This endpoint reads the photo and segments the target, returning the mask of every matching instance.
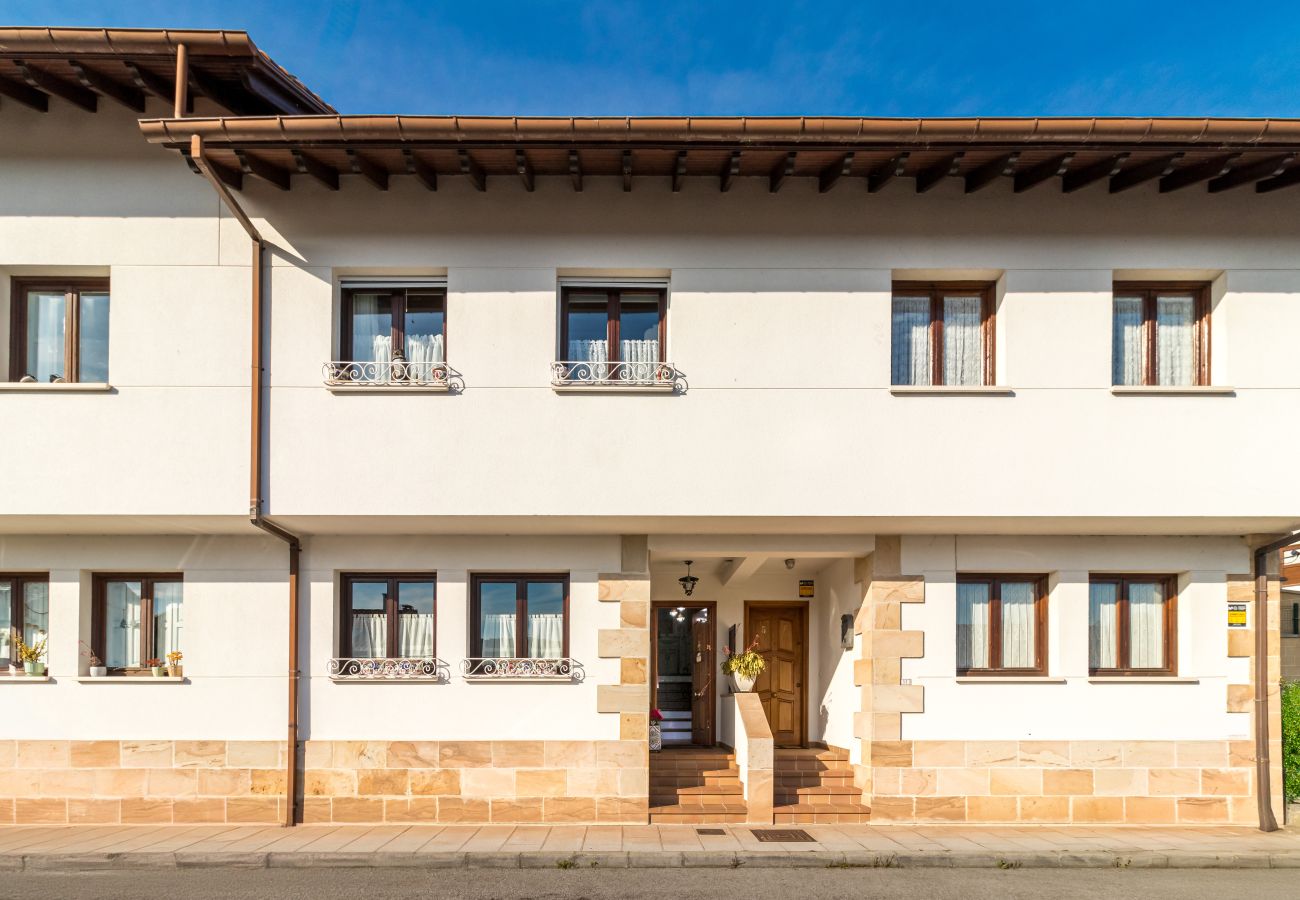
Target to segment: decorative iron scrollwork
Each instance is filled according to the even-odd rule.
[[[552,386],[564,387],[654,388],[671,389],[678,393],[684,393],[687,386],[684,375],[671,364],[658,362],[616,361],[557,361],[552,364]]]
[[[331,678],[336,680],[383,681],[419,680],[445,682],[449,680],[449,668],[447,663],[435,657],[400,658],[337,658],[329,660],[328,671]]]
[[[461,666],[464,680],[529,680],[582,682],[586,676],[582,664],[570,658],[470,658],[462,661]]]

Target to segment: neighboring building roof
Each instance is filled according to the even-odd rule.
[[[303,114],[333,114],[335,110],[255,46],[246,32],[197,30],[0,27],[0,97],[46,112],[51,95],[94,113],[103,96],[143,114],[146,94],[173,102],[178,45],[185,44],[189,55],[189,91],[204,96],[234,115]]]
[[[1198,185],[1213,193],[1251,184],[1260,193],[1300,183],[1300,120],[1185,118],[1040,118],[608,117],[271,116],[246,118],[147,119],[140,124],[147,139],[188,153],[191,136],[199,135],[226,181],[237,185],[249,173],[288,190],[291,174],[308,174],[335,188],[340,174],[359,173],[382,190],[392,174],[414,174],[433,190],[440,176],[467,176],[480,191],[486,189],[486,176],[518,176],[531,191],[535,175],[566,175],[580,191],[583,175],[621,176],[628,191],[634,176],[662,176],[678,189],[684,177],[710,176],[726,191],[735,177],[766,176],[774,192],[789,178],[816,178],[823,193],[842,180],[857,180],[873,193],[894,177],[915,178],[917,192],[925,192],[948,177],[962,178],[968,194],[1007,176],[1017,193],[1055,180],[1066,193],[1106,179],[1112,194],[1158,178],[1162,193]]]

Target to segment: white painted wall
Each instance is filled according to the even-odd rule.
[[[925,577],[925,603],[903,605],[903,628],[925,631],[925,658],[903,660],[902,679],[925,687],[925,712],[902,715],[904,739],[1014,740],[1029,739],[1223,740],[1249,738],[1249,714],[1225,712],[1228,685],[1249,683],[1249,660],[1227,657],[1227,574],[1250,573],[1251,558],[1243,541],[1226,538],[1160,538],[935,536],[903,538],[903,570]],[[1048,675],[1066,683],[958,683],[956,676],[956,574],[961,573],[1043,573],[1049,576],[1048,639]],[[1088,678],[1088,580],[1090,572],[1177,574],[1178,675],[1185,683],[1095,683]]]

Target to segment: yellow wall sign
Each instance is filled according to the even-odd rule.
[[[798,595],[800,599],[810,599],[814,598],[814,580],[799,580],[799,591]]]
[[[1233,628],[1243,628],[1247,627],[1248,607],[1246,603],[1228,603],[1228,627]]]

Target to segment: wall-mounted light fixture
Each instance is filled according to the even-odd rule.
[[[685,564],[687,568],[686,574],[678,580],[682,588],[684,595],[688,597],[692,595],[695,588],[698,583],[699,579],[691,574],[690,568],[694,561],[686,559]]]

